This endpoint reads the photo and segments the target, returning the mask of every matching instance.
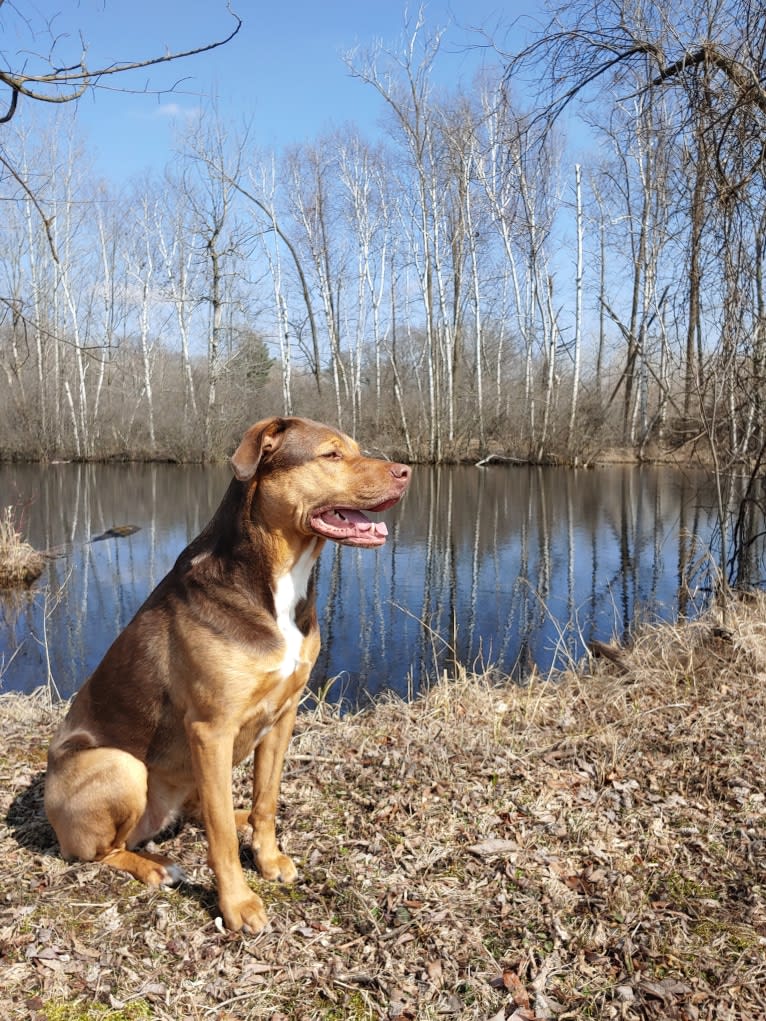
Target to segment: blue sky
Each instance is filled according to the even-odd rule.
[[[131,93],[100,90],[79,101],[77,116],[100,175],[118,181],[164,166],[171,156],[178,125],[194,115],[203,99],[216,95],[222,118],[232,125],[251,123],[251,140],[267,149],[313,139],[330,128],[352,122],[372,134],[378,127],[382,105],[371,88],[350,77],[341,55],[356,45],[365,48],[379,40],[392,49],[403,36],[405,3],[397,0],[271,0],[267,3],[242,0],[235,6],[244,23],[237,37],[223,48],[156,69],[109,80],[109,85],[139,90]],[[227,35],[233,23],[223,1],[137,0],[80,0],[75,5],[61,0],[7,0],[0,18],[4,31],[3,49],[15,55],[23,51],[32,67],[36,54],[46,54],[54,37],[59,64],[79,59],[81,35],[87,44],[90,67],[146,58],[170,50],[187,49]],[[525,26],[542,18],[540,1],[432,0],[424,4],[428,29],[448,27],[438,65],[440,79],[446,83],[470,82],[482,58],[469,27],[481,26],[509,45],[523,43],[527,33],[519,26],[507,30],[521,16]],[[143,88],[168,88],[181,78],[174,92],[160,96],[139,94]],[[22,10],[30,25],[22,24]]]

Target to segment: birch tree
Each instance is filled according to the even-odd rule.
[[[575,309],[573,369],[572,390],[568,430],[568,447],[572,450],[576,424],[581,366],[582,342],[582,307],[583,285],[583,230],[582,185],[581,168],[578,163],[575,168],[576,256],[575,281]]]
[[[149,451],[153,456],[156,452],[155,415],[153,384],[153,350],[154,344],[152,312],[157,300],[156,283],[156,257],[155,226],[157,218],[157,201],[152,197],[148,188],[144,186],[135,201],[141,216],[132,248],[128,253],[128,277],[140,297],[137,319],[138,342],[141,364],[141,386],[135,404],[135,411],[143,405],[146,409],[146,421],[148,433]]]
[[[224,365],[224,336],[226,311],[233,299],[233,287],[238,263],[244,256],[250,241],[250,232],[240,215],[237,200],[247,139],[243,137],[229,138],[216,111],[204,115],[188,140],[186,172],[183,177],[183,193],[190,212],[197,262],[202,283],[202,299],[208,308],[206,397],[203,413],[203,460],[209,460],[213,454],[216,432],[219,422],[219,387]]]
[[[375,90],[385,103],[405,161],[404,167],[412,176],[413,186],[408,214],[413,218],[401,225],[411,236],[411,249],[419,280],[428,353],[429,454],[436,461],[441,460],[445,437],[445,423],[449,435],[454,427],[452,397],[452,359],[446,325],[438,314],[446,305],[442,275],[437,261],[441,241],[440,217],[442,195],[433,160],[436,152],[434,113],[430,104],[431,90],[431,70],[438,54],[443,31],[427,35],[422,9],[415,19],[405,24],[405,37],[400,53],[387,52],[380,46],[367,53],[349,53],[345,59],[351,74]],[[442,395],[442,382],[447,395],[446,416]],[[406,211],[400,206],[400,215]]]
[[[387,260],[390,242],[386,227],[385,210],[385,186],[380,158],[357,138],[353,137],[339,148],[339,165],[340,177],[346,192],[347,217],[356,249],[356,342],[354,347],[352,397],[353,403],[353,430],[357,429],[362,417],[362,368],[368,342],[372,345],[374,362],[374,418],[378,425],[380,420],[381,386],[382,307],[386,289]]]
[[[163,296],[172,304],[180,346],[181,370],[183,382],[183,420],[185,427],[196,425],[198,414],[197,396],[191,357],[191,337],[198,298],[198,262],[195,257],[193,229],[189,219],[189,210],[184,201],[178,197],[184,194],[183,183],[175,174],[167,173],[165,181],[165,205],[158,203],[155,207],[154,231],[158,250],[158,286]]]
[[[344,264],[345,244],[337,229],[337,197],[331,184],[337,173],[335,146],[309,146],[292,152],[288,161],[289,185],[289,202],[305,256],[301,262],[310,266],[323,315],[335,401],[335,416],[339,427],[344,429],[344,408],[350,396],[350,390],[342,348],[341,335],[341,306],[347,281],[346,268]]]
[[[266,214],[269,226],[259,232],[262,251],[267,262],[272,283],[274,300],[274,315],[279,345],[283,414],[293,415],[292,374],[293,355],[291,337],[290,318],[288,308],[288,292],[283,278],[282,249],[284,239],[279,228],[276,209],[277,171],[274,158],[262,170],[259,191],[264,197],[256,203]],[[318,348],[315,363],[318,371]]]

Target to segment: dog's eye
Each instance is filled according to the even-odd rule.
[[[321,456],[324,458],[337,460],[342,458],[342,455],[340,451],[336,449],[333,449],[322,454]]]

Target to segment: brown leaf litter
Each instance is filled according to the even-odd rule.
[[[293,888],[251,880],[267,902],[271,925],[257,936],[233,935],[219,927],[202,831],[190,824],[161,842],[190,878],[177,890],[150,890],[114,871],[62,862],[42,813],[41,796],[46,743],[62,710],[40,697],[0,697],[2,800],[0,807],[0,1000],[5,1018],[38,1021],[228,1019],[480,1019],[486,1021],[599,1018],[752,1021],[766,1017],[766,801],[763,790],[766,731],[766,596],[755,595],[734,605],[724,623],[713,611],[694,623],[646,628],[629,648],[547,681],[536,679],[523,688],[491,676],[444,679],[411,705],[393,699],[347,717],[321,706],[302,714],[285,769],[280,818],[283,847],[299,861],[301,877]],[[236,770],[237,798],[246,804],[247,773]]]

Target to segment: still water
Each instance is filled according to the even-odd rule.
[[[587,640],[625,636],[637,617],[671,617],[701,604],[693,570],[715,531],[714,490],[707,474],[659,467],[613,467],[594,470],[497,466],[489,467],[417,468],[404,502],[384,515],[391,536],[379,551],[325,546],[318,569],[318,607],[323,643],[311,687],[355,705],[389,688],[406,696],[454,661],[480,669],[491,665],[520,677],[535,663],[542,669],[582,656]],[[38,549],[70,544],[68,555],[52,561],[27,597],[0,598],[0,691],[31,691],[46,683],[66,698],[78,688],[186,544],[209,520],[229,482],[229,468],[161,465],[0,465],[0,507],[13,504],[25,536]],[[131,536],[91,542],[91,538],[118,524],[140,526]]]

